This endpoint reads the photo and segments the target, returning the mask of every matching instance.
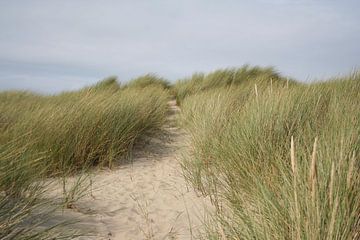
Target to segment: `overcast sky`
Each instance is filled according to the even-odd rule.
[[[132,78],[149,72],[156,73],[173,81],[200,71],[208,72],[218,68],[239,66],[246,64],[265,66],[273,66],[282,73],[302,81],[307,81],[347,73],[360,66],[360,0],[354,0],[186,0],[108,1],[82,0],[34,0],[30,1],[10,0],[1,0],[0,8],[0,90],[11,89],[27,89],[50,93],[82,87],[110,75],[116,75],[124,82]]]

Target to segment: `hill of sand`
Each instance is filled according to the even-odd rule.
[[[204,210],[207,200],[196,195],[191,187],[187,186],[181,171],[179,160],[183,151],[188,145],[188,137],[185,132],[175,126],[174,119],[179,109],[173,100],[169,104],[170,111],[167,124],[164,126],[165,134],[156,138],[149,139],[146,144],[137,147],[134,152],[131,163],[121,165],[111,170],[95,171],[92,181],[91,192],[74,204],[74,209],[67,209],[58,213],[52,221],[73,219],[79,222],[69,228],[78,229],[91,234],[77,239],[116,239],[120,240],[167,239],[192,239],[201,228],[201,221],[204,217]],[[61,186],[53,191],[61,193]]]

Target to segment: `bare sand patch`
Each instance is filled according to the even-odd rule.
[[[188,138],[185,132],[173,125],[174,118],[179,110],[174,101],[169,102],[170,111],[165,129],[165,136],[149,139],[147,144],[135,150],[132,163],[126,164],[111,170],[97,171],[94,176],[91,193],[75,203],[75,209],[67,209],[59,214],[59,219],[72,219],[80,221],[73,226],[86,232],[91,232],[92,236],[80,237],[80,239],[117,239],[121,240],[152,239],[191,239],[201,228],[201,222],[205,213],[204,208],[207,200],[196,195],[186,182],[182,175],[179,160],[181,154],[188,145]]]

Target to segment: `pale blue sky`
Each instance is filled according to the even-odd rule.
[[[303,81],[307,81],[347,73],[360,66],[360,0],[247,0],[193,0],[173,1],[169,0],[137,1],[54,0],[34,0],[30,1],[10,0],[2,0],[0,6],[0,90],[11,89],[29,89],[41,92],[55,92],[82,87],[110,75],[117,75],[121,81],[126,81],[134,77],[151,72],[172,80],[188,76],[197,71],[211,71],[218,68],[239,66],[246,64],[265,66],[273,66],[285,75],[291,76]]]

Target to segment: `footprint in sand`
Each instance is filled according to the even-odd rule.
[[[204,206],[208,206],[207,199],[199,197],[189,188],[181,174],[181,168],[178,160],[182,151],[186,148],[187,136],[182,130],[174,126],[175,116],[179,110],[174,101],[169,101],[170,112],[165,129],[167,136],[150,140],[143,149],[137,150],[133,153],[134,159],[130,165],[122,166],[114,170],[102,171],[95,175],[93,183],[93,196],[83,198],[78,203],[83,209],[91,209],[91,215],[86,212],[67,210],[63,213],[80,220],[78,227],[86,226],[85,232],[91,228],[93,236],[79,239],[141,240],[146,239],[181,239],[188,240],[201,226],[200,216],[204,216]]]

